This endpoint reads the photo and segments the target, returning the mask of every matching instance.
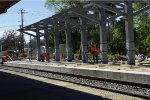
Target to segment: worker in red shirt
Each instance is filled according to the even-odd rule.
[[[49,62],[50,60],[50,54],[48,53],[46,53],[46,61]]]
[[[99,47],[98,49],[96,45],[97,44],[92,44],[90,48],[90,52],[92,53],[93,57],[93,61],[94,63],[98,63],[98,54],[100,51]]]
[[[50,59],[50,57],[49,53],[42,53],[41,56],[42,63],[43,62],[46,60],[48,63]]]

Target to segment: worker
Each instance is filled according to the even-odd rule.
[[[44,57],[45,59],[44,54],[45,53],[41,54],[41,61],[44,62]]]
[[[6,63],[10,57],[9,55],[5,55],[7,56],[2,56],[2,63],[3,65],[5,61]]]
[[[94,63],[98,63],[98,54],[100,51],[99,47],[98,49],[96,45],[97,44],[92,44],[90,48],[90,52],[92,53],[93,57],[93,61]]]
[[[50,60],[50,54],[48,53],[46,53],[46,61],[49,62]]]

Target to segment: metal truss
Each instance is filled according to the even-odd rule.
[[[72,30],[74,28],[78,28],[85,32],[85,29],[91,25],[99,24],[101,34],[100,37],[100,43],[102,54],[102,63],[108,63],[107,56],[107,47],[106,30],[106,23],[110,21],[112,21],[118,17],[122,16],[125,20],[126,26],[125,32],[126,30],[126,46],[128,58],[128,64],[135,64],[134,53],[134,43],[133,24],[133,17],[145,11],[150,9],[150,2],[147,0],[101,0],[94,1],[92,0],[82,0],[82,3],[79,5],[75,7],[69,9],[64,12],[54,15],[45,19],[39,21],[23,28],[24,31],[32,31],[37,32],[37,35],[36,36],[31,34],[32,33],[24,32],[24,33],[35,37],[38,36],[42,36],[46,33],[41,33],[38,31],[42,30],[46,30],[50,34],[52,33],[58,35],[58,32],[61,31],[65,31],[65,33],[68,29]],[[132,4],[134,3],[137,2],[146,3],[146,6],[134,12]],[[85,39],[86,36],[81,36]],[[22,29],[17,30],[20,31],[22,31]],[[85,43],[85,41],[81,41],[84,43]],[[57,44],[58,47],[58,41],[56,44]]]

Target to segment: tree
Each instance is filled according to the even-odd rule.
[[[125,54],[126,49],[125,46],[125,21],[122,19],[120,19],[120,20],[116,22],[116,24],[112,30],[113,39],[112,40],[109,44],[109,47],[108,48],[110,53],[113,54],[117,54],[115,53],[121,54]]]
[[[57,13],[58,12],[61,12],[66,10],[67,9],[72,8],[70,7],[74,7],[79,4],[80,4],[81,1],[79,0],[46,0],[45,5],[46,8],[49,9],[55,9]]]
[[[150,47],[150,17],[148,12],[144,12],[140,14],[136,16],[135,16],[134,20],[135,34],[135,41],[136,53],[141,54],[142,54],[142,53],[150,56],[150,51],[149,53]],[[140,9],[140,8],[145,6],[147,4],[141,3],[134,3],[134,7],[135,11]]]
[[[91,43],[89,44],[94,43],[99,44],[100,40],[100,36],[99,29],[97,27],[93,26],[91,26],[88,30],[88,39]],[[97,45],[98,47],[100,46],[98,45]]]
[[[140,54],[144,53],[142,54],[150,55],[149,51],[150,49],[150,18],[148,12],[144,12],[134,17],[134,27],[135,41],[135,45],[136,53]],[[125,53],[125,27],[124,20],[122,19],[118,21],[117,21],[113,29],[112,30],[113,38],[113,42],[112,40],[109,44],[109,52],[113,54],[116,53],[126,54]],[[134,7],[134,11],[137,11],[138,10],[146,5],[145,3],[134,3],[133,6]]]
[[[135,40],[135,44],[136,52],[139,53],[143,53],[149,55],[150,55],[149,51],[150,49],[150,18],[148,12],[144,12],[139,15],[134,17],[134,28]],[[113,54],[117,53],[121,54],[125,54],[126,53],[126,49],[125,44],[126,44],[125,39],[125,21],[123,19],[119,19],[121,20],[115,22],[114,27],[111,29],[113,37],[113,40],[109,43],[108,48],[110,53]],[[79,0],[46,0],[45,6],[48,8],[53,8],[57,9],[58,12],[63,11],[70,8],[71,7],[73,7],[81,3],[81,1]],[[97,29],[93,27],[91,27],[90,29],[89,27],[88,40],[94,39],[91,41],[98,43],[99,43],[99,31],[97,31]],[[133,3],[134,11],[136,11],[145,6],[147,4],[145,3]],[[117,7],[111,4],[106,4],[113,7]],[[113,15],[113,14],[115,14],[108,11],[106,12],[109,13]],[[79,38],[81,37],[76,37]],[[78,41],[79,43],[79,40]]]
[[[15,50],[20,49],[20,43],[19,45],[20,41],[20,36],[16,34],[18,33],[14,30],[8,30],[4,32],[5,34],[5,36],[4,34],[0,40],[3,47],[4,52],[6,50]]]

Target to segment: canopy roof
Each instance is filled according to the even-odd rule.
[[[21,0],[0,0],[0,14],[3,13],[7,12],[7,9],[14,5],[15,4]]]
[[[139,0],[135,1],[125,0],[101,0],[97,1],[93,0],[83,0],[86,2],[83,2],[79,5],[75,7],[69,9],[65,11],[54,15],[47,18],[41,20],[37,22],[24,27],[20,29],[17,30],[20,31],[26,34],[37,37],[32,34],[25,31],[31,31],[35,32],[38,30],[50,31],[52,33],[56,33],[53,31],[65,31],[65,28],[66,26],[72,29],[73,28],[80,28],[82,27],[87,28],[87,27],[95,25],[95,26],[100,25],[103,23],[103,20],[99,19],[100,15],[99,15],[101,11],[105,17],[106,22],[113,21],[118,17],[120,17],[120,16],[124,18],[128,15],[127,14],[125,11],[125,4],[123,3],[130,2],[135,2],[146,3],[147,5],[137,11],[133,12],[132,12],[134,17],[135,16],[145,11],[150,9],[150,2],[145,0]],[[83,21],[85,22],[83,23],[85,24],[81,25]],[[40,31],[39,34],[41,34]],[[44,34],[40,35],[43,36],[43,35]],[[67,25],[68,24],[70,25]]]

